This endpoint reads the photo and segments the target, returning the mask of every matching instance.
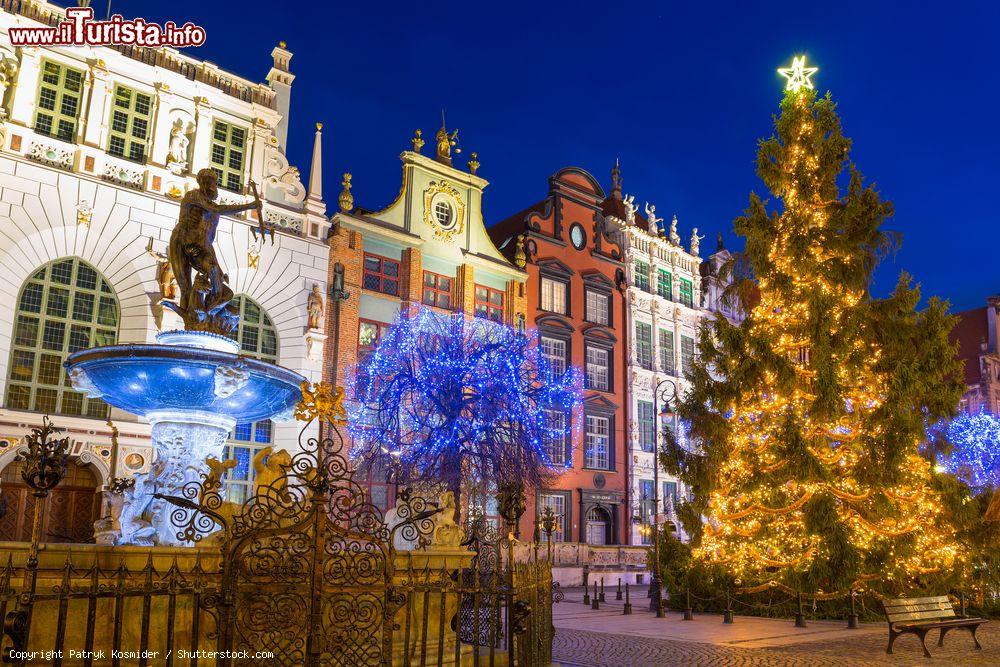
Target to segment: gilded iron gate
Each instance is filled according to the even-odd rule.
[[[255,494],[240,506],[224,502],[221,465],[213,461],[204,479],[185,488],[181,497],[156,496],[174,507],[167,508],[180,538],[197,544],[197,549],[112,550],[40,544],[41,502],[36,503],[34,538],[0,564],[0,615],[4,615],[4,662],[23,664],[22,652],[80,647],[93,655],[72,664],[102,664],[98,651],[125,650],[139,655],[123,664],[178,664],[261,664],[259,652],[270,651],[272,665],[376,665],[549,665],[551,652],[551,570],[548,561],[514,562],[513,543],[506,537],[474,557],[461,547],[449,512],[404,489],[387,517],[367,500],[364,489],[354,479],[337,425],[343,423],[342,394],[321,385],[304,391],[295,416],[304,422],[325,424],[320,438],[301,436],[298,453],[268,452],[257,459]],[[42,434],[32,483],[40,500],[58,483],[62,440],[46,442]],[[523,499],[517,486],[501,488],[501,511],[509,530],[523,511]],[[452,547],[423,549],[431,543],[450,542]]]

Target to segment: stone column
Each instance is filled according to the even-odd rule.
[[[81,104],[87,101],[87,86],[92,90],[88,103],[81,114],[79,134],[85,144],[95,148],[102,149],[106,147],[110,122],[110,109],[112,102],[112,85],[109,79],[109,72],[103,60],[95,60],[90,67],[90,75],[85,78],[84,90],[81,97]]]
[[[192,411],[159,411],[146,414],[152,426],[151,438],[156,454],[151,480],[156,484],[156,493],[183,498],[186,484],[201,482],[201,475],[210,472],[205,460],[208,456],[221,460],[224,444],[235,423],[233,419],[222,415]],[[190,544],[176,535],[191,518],[191,512],[175,506],[165,500],[157,499],[151,503],[151,523],[156,532],[156,542],[160,545],[180,546]],[[218,527],[205,516],[205,525],[195,525],[203,533],[214,532]],[[196,503],[199,498],[188,498]]]
[[[191,164],[189,168],[192,173],[209,166],[210,149],[212,136],[213,110],[207,98],[200,97],[195,99],[195,108],[196,112],[194,146],[191,158]]]
[[[38,47],[22,47],[20,51],[20,69],[17,76],[10,103],[10,119],[16,124],[27,127],[32,125],[35,99],[37,97],[40,73],[40,51]]]

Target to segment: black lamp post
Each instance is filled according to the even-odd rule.
[[[654,477],[653,500],[654,511],[652,524],[653,538],[653,558],[654,562],[651,575],[651,591],[650,610],[655,612],[657,618],[664,618],[660,573],[659,543],[660,539],[659,518],[661,511],[660,503],[659,458],[660,453],[659,438],[661,424],[660,419],[661,415],[660,402],[662,396],[668,385],[671,389],[672,395],[664,399],[662,416],[674,417],[670,409],[671,401],[675,401],[678,397],[677,384],[669,379],[665,379],[656,384],[654,391],[654,414],[657,421],[654,428],[653,438],[654,450]]]

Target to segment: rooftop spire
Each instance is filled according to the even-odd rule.
[[[323,199],[322,190],[322,140],[321,136],[322,124],[317,122],[309,177],[308,196],[305,204],[307,212],[315,215],[324,216],[326,212],[326,205]]]
[[[616,158],[615,165],[612,171],[612,187],[611,198],[617,201],[622,201],[622,181],[620,167],[618,158]]]

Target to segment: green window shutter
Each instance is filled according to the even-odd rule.
[[[108,154],[142,163],[146,161],[146,149],[151,124],[152,100],[150,96],[120,85],[115,88],[111,112],[111,120],[109,132]]]
[[[679,290],[681,303],[686,306],[693,307],[693,284],[691,281],[681,278]]]
[[[662,269],[658,269],[658,275],[657,294],[661,297],[672,300],[672,277],[671,273]]]
[[[48,60],[43,60],[37,97],[34,124],[34,130],[40,134],[70,142],[74,141],[82,106],[83,72]]]
[[[218,174],[220,187],[236,192],[242,192],[243,188],[247,145],[247,129],[217,120],[213,124],[212,138],[210,150],[210,167]]]

